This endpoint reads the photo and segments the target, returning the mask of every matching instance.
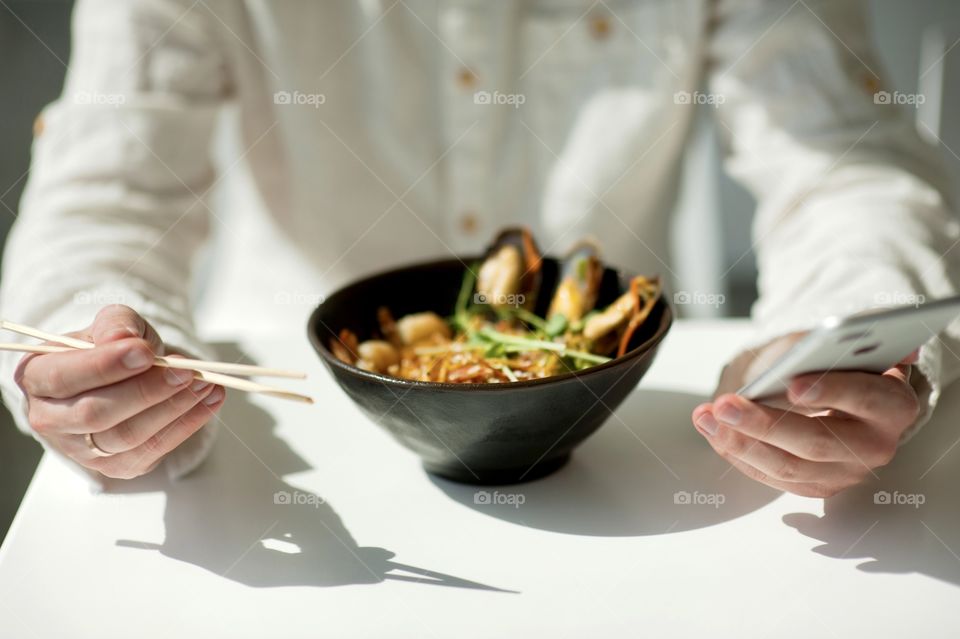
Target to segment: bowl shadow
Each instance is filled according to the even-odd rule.
[[[712,526],[748,514],[777,498],[781,493],[734,472],[726,473],[730,466],[712,450],[690,423],[690,413],[706,397],[674,391],[641,388],[630,394],[602,428],[574,452],[570,462],[554,474],[529,483],[496,489],[461,485],[431,475],[431,481],[450,498],[481,513],[532,528],[585,536],[634,536],[657,535]]]

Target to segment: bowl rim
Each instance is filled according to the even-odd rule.
[[[623,355],[608,362],[577,371],[568,372],[537,379],[505,383],[459,383],[413,380],[367,371],[346,363],[337,358],[323,342],[315,329],[325,301],[349,288],[362,285],[395,273],[409,270],[460,264],[464,266],[481,258],[477,256],[454,256],[447,258],[421,261],[384,269],[367,276],[353,280],[337,289],[329,295],[312,311],[307,323],[307,332],[310,343],[328,366],[334,366],[351,375],[364,379],[411,389],[416,388],[437,390],[502,392],[546,385],[573,379],[578,380],[616,368],[649,352],[661,342],[672,326],[674,317],[672,308],[665,295],[661,294],[657,304],[663,306],[663,313],[657,330],[650,338]],[[606,269],[613,270],[621,278],[634,276],[631,272],[609,265],[604,265]],[[559,262],[559,258],[552,256],[542,256]],[[333,333],[330,327],[326,329]]]

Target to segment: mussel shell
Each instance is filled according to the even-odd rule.
[[[547,318],[559,313],[564,315],[569,322],[578,320],[595,307],[603,271],[597,243],[591,240],[584,240],[574,245],[563,260],[559,281],[547,314]]]
[[[510,227],[502,230],[496,237],[488,249],[477,282],[477,293],[483,296],[484,302],[496,306],[517,305],[529,308],[534,306],[541,283],[542,257],[530,231],[525,227]],[[499,290],[490,290],[486,275],[490,268],[492,260],[497,258],[500,252],[506,246],[514,247],[520,255],[520,272],[516,274],[518,280]]]

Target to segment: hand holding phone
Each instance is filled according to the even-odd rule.
[[[960,297],[928,303],[920,307],[876,312],[843,319],[833,318],[793,343],[766,371],[735,394],[729,391],[752,365],[759,364],[764,353],[780,352],[775,346],[796,338],[788,336],[756,352],[744,353],[724,371],[718,397],[693,409],[691,420],[713,449],[743,474],[777,489],[812,497],[829,497],[874,475],[874,469],[892,461],[904,433],[915,423],[922,406],[905,367],[896,365],[960,314]]]
[[[832,317],[825,320],[773,363],[765,372],[739,390],[737,394],[752,399],[761,399],[786,392],[791,380],[799,375],[834,370],[859,371],[880,373],[896,365],[932,337],[938,334],[960,315],[960,295],[914,306],[869,312],[848,317]]]

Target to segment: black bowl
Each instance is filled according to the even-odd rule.
[[[377,333],[376,308],[386,305],[396,317],[429,310],[444,316],[452,314],[466,265],[479,260],[475,257],[423,263],[378,274],[346,286],[330,296],[312,313],[307,330],[311,343],[343,390],[374,420],[421,457],[426,471],[455,481],[479,484],[506,484],[536,479],[562,467],[576,446],[598,429],[634,388],[653,361],[659,345],[672,324],[672,311],[662,297],[646,323],[636,332],[625,355],[610,362],[577,372],[537,380],[499,384],[455,384],[411,381],[365,371],[337,360],[328,345],[344,327],[353,330],[362,341]],[[608,305],[628,287],[631,275],[606,268],[602,280],[597,306]],[[557,280],[558,261],[546,257],[543,262],[542,291],[553,291]],[[550,297],[541,294],[536,311],[542,316]]]

